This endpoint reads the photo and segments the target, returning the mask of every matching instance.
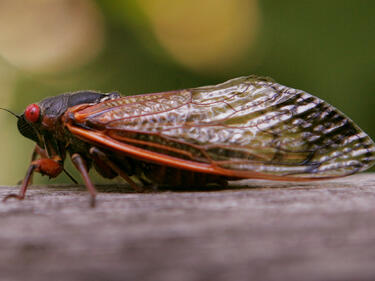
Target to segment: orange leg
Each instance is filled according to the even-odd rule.
[[[42,174],[43,175],[47,175],[50,177],[56,177],[62,172],[63,168],[59,161],[53,160],[54,159],[43,158],[45,159],[40,159],[32,161],[31,164],[28,169],[25,177],[22,183],[21,188],[19,194],[10,194],[6,196],[3,200],[4,202],[10,198],[15,198],[21,200],[23,200],[25,196],[28,186],[29,186],[32,179],[32,176],[34,172],[38,172]]]
[[[45,158],[48,158],[48,156],[45,150],[41,148],[37,145],[35,145],[31,158],[30,164],[38,158],[39,155],[41,159]],[[29,181],[28,185],[31,185],[33,182],[33,175],[31,175],[29,179]],[[17,184],[22,184],[23,180],[19,180]]]
[[[42,159],[46,158],[50,158],[49,157],[46,150],[44,149],[43,149],[37,145],[36,145],[33,151],[32,158],[31,162],[32,161],[34,161],[39,155]],[[78,183],[68,171],[63,168],[63,172],[76,184],[78,184]],[[32,184],[32,182],[33,178],[31,176],[30,184]]]
[[[32,157],[32,161],[36,160],[37,156],[39,156],[43,159],[44,158],[48,158],[48,154],[47,154],[46,150],[43,149],[37,145],[36,145],[33,152]]]

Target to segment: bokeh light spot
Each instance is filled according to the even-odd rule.
[[[259,26],[259,12],[256,0],[182,0],[178,1],[170,0],[144,0],[139,2],[141,7],[148,18],[157,38],[162,46],[177,60],[186,66],[198,71],[220,72],[233,65],[236,65],[243,56],[248,55],[251,48],[255,41]]]
[[[96,56],[103,46],[104,32],[102,16],[95,3],[90,0],[40,0],[36,1],[32,0],[24,1],[2,0],[0,11],[0,55],[11,64],[21,69],[34,72],[48,72],[65,70],[80,66],[86,63]]]

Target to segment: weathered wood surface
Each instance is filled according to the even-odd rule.
[[[240,189],[204,192],[164,192],[149,194],[136,194],[110,186],[111,191],[101,189],[97,209],[88,208],[88,196],[82,187],[31,187],[25,201],[19,202],[12,200],[0,204],[0,280],[56,281],[63,280],[162,280],[166,281],[223,280],[375,280],[375,174],[362,174],[338,180],[310,183],[285,183],[253,181],[243,181]],[[0,197],[16,189],[13,187],[0,187]]]

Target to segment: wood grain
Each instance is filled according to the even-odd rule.
[[[0,204],[0,280],[26,280],[31,281],[58,280],[162,280],[167,281],[220,280],[375,280],[375,174],[367,173],[337,180],[308,183],[284,183],[260,181],[244,181],[228,190],[193,192],[163,192],[144,194],[131,193],[127,188],[115,186],[101,186],[97,209],[88,208],[88,196],[83,187],[69,186],[32,186],[23,202],[11,200]],[[0,188],[0,197],[18,189],[4,186]]]

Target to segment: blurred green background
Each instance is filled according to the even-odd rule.
[[[238,76],[252,74],[268,76],[283,84],[304,90],[326,100],[347,114],[374,139],[375,135],[374,113],[375,97],[375,16],[375,1],[365,0],[332,0],[328,1],[274,0],[122,0],[0,0],[0,106],[21,113],[27,105],[48,96],[83,89],[93,89],[105,92],[116,90],[125,95],[169,90],[215,84]],[[5,112],[0,112],[1,138],[0,184],[14,184],[24,176],[31,154],[33,143],[18,134],[15,118]],[[55,182],[69,182],[65,175],[61,175]],[[38,176],[36,183],[47,181]]]

